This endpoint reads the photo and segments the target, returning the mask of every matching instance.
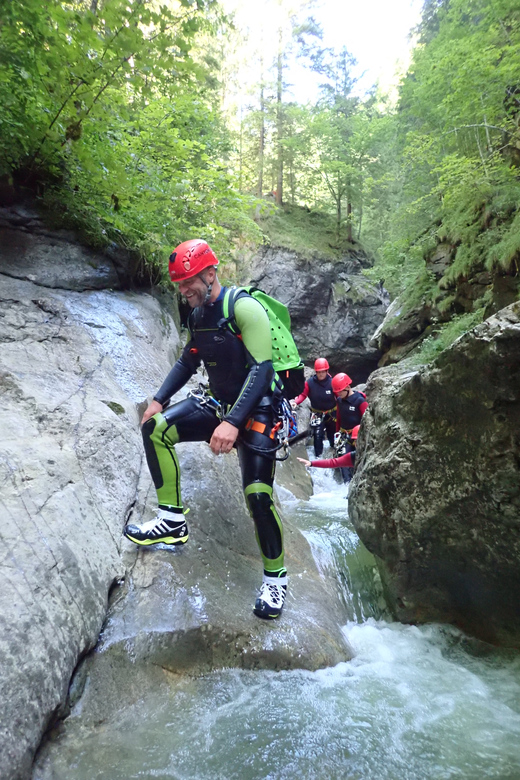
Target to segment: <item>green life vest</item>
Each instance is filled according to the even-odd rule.
[[[247,294],[259,301],[267,312],[271,328],[272,350],[272,361],[275,371],[281,375],[292,369],[303,369],[303,365],[291,332],[291,321],[289,311],[284,304],[254,286],[231,287],[226,290],[223,302],[223,310],[224,318],[219,325],[227,325],[232,332],[239,336],[240,330],[235,319],[234,313],[236,300],[240,297]]]

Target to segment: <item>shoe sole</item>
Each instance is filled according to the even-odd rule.
[[[167,544],[173,546],[177,546],[185,544],[188,541],[189,535],[183,537],[177,538],[169,536],[155,539],[151,540],[147,539],[140,540],[130,535],[125,533],[124,536],[133,542],[139,545],[146,546],[161,543]]]
[[[271,614],[263,612],[257,611],[253,608],[253,613],[258,617],[262,619],[268,620],[272,620],[277,618],[281,616],[281,611],[274,614]]]

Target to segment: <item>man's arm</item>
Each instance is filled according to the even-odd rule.
[[[310,465],[313,467],[324,468],[330,468],[353,467],[355,460],[355,452],[349,452],[339,457],[334,458],[311,461]]]
[[[349,452],[337,458],[323,459],[312,461],[298,457],[297,460],[303,463],[308,467],[330,468],[353,467],[355,462],[355,452]]]
[[[190,341],[179,358],[170,371],[160,388],[154,396],[153,400],[144,413],[141,422],[142,425],[151,417],[161,411],[173,395],[181,389],[195,372],[200,364],[200,360],[197,357],[197,353],[193,351],[195,348],[193,342]]]
[[[305,381],[304,388],[301,394],[294,399],[293,398],[294,402],[297,406],[299,405],[308,397],[309,393],[309,386],[307,381]]]

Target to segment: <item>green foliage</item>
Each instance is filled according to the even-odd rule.
[[[249,216],[250,198],[239,195],[226,163],[230,145],[224,125],[214,106],[215,80],[207,68],[204,42],[222,28],[223,21],[214,0],[172,0],[161,6],[150,0],[107,0],[97,3],[21,0],[7,5],[5,22],[0,25],[0,101],[4,109],[0,118],[0,172],[23,185],[38,183],[39,192],[48,207],[62,222],[78,226],[93,244],[113,243],[133,248],[153,266],[159,267],[175,243],[200,234],[212,242],[216,251],[229,254],[229,237],[240,232],[259,240],[259,231]]]
[[[436,332],[426,337],[421,343],[420,347],[414,352],[413,363],[428,363],[434,360],[439,354],[450,346],[458,338],[483,321],[484,309],[479,307],[475,312],[463,314],[453,318],[450,322],[439,327]]]
[[[271,244],[292,250],[309,259],[318,258],[326,258],[332,260],[338,259],[345,247],[338,249],[335,243],[335,222],[331,215],[321,211],[310,210],[304,207],[294,206],[286,206],[282,210],[273,206],[269,213],[259,220],[259,225]]]
[[[517,212],[512,222],[505,227],[500,241],[489,248],[487,255],[487,267],[497,265],[506,270],[514,269],[517,275],[520,270],[520,212]]]
[[[396,129],[394,155],[404,163],[397,177],[400,185],[384,195],[393,211],[386,241],[377,248],[377,261],[373,273],[382,277],[394,296],[413,282],[413,266],[419,271],[432,246],[441,239],[457,247],[455,258],[439,286],[447,286],[484,268],[513,271],[518,260],[519,226],[516,217],[520,191],[515,149],[520,148],[520,102],[516,100],[520,83],[520,8],[512,0],[432,0],[425,4],[421,33],[421,43],[415,50],[412,64],[402,86],[399,109],[394,121]],[[399,258],[403,265],[399,275]]]

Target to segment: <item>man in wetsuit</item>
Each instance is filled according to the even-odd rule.
[[[281,393],[272,362],[271,332],[268,316],[262,305],[247,293],[236,297],[234,317],[240,333],[240,339],[226,326],[223,308],[225,289],[218,281],[216,268],[219,262],[207,242],[197,239],[184,242],[175,249],[170,258],[169,269],[171,279],[178,284],[191,309],[188,321],[191,338],[142,417],[142,432],[148,465],[157,491],[158,511],[155,519],[144,523],[127,525],[124,534],[136,544],[147,545],[159,542],[180,546],[188,541],[188,529],[183,513],[180,486],[180,469],[174,445],[186,441],[207,441],[214,454],[229,453],[233,447],[237,447],[246,503],[254,522],[263,565],[263,581],[253,612],[261,618],[272,619],[280,615],[286,598],[287,572],[284,566],[283,533],[282,524],[273,502],[276,441],[273,431],[277,407]],[[193,395],[168,407],[169,399],[182,388],[203,362],[209,381],[209,393],[205,403]]]
[[[311,428],[313,433],[315,457],[320,457],[323,451],[323,443],[325,432],[332,448],[334,442],[334,435],[336,430],[335,407],[335,400],[332,388],[332,378],[328,372],[329,364],[325,358],[316,358],[314,365],[315,374],[306,381],[302,393],[290,402],[293,409],[298,406],[308,397],[310,401],[312,417],[311,418]]]
[[[336,431],[347,435],[351,434],[353,428],[361,423],[362,416],[366,412],[368,405],[365,394],[358,391],[354,391],[351,386],[352,382],[351,378],[345,373],[339,373],[332,378],[332,388],[337,400],[336,409]],[[349,468],[341,467],[341,473],[345,482],[351,481],[352,472]],[[347,443],[348,448],[347,452],[351,450]]]

